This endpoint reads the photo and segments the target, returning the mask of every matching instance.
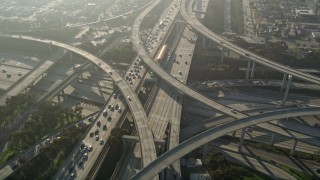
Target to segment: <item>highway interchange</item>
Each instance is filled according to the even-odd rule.
[[[232,132],[239,129],[251,126],[257,124],[278,119],[290,117],[294,117],[308,115],[316,115],[320,114],[320,108],[302,108],[304,109],[283,110],[271,112],[245,118],[218,126],[210,129],[199,134],[181,143],[176,147],[168,151],[160,156],[154,161],[137,173],[132,179],[149,179],[155,176],[168,166],[174,162],[195,149],[224,135]]]
[[[127,103],[133,115],[139,136],[143,165],[144,168],[133,177],[133,179],[151,179],[167,167],[192,150],[233,131],[257,124],[277,119],[307,115],[315,115],[320,114],[320,108],[307,108],[279,110],[256,115],[249,116],[222,104],[218,102],[214,101],[185,85],[187,79],[188,69],[183,72],[184,76],[180,79],[176,78],[177,74],[177,68],[173,68],[171,75],[167,72],[154,61],[143,46],[140,36],[140,27],[142,19],[161,1],[156,0],[141,13],[135,21],[132,30],[132,40],[134,46],[143,62],[167,84],[161,84],[161,88],[166,88],[170,91],[169,85],[178,91],[174,93],[173,97],[180,97],[180,92],[203,103],[226,115],[232,117],[227,117],[217,127],[205,126],[210,129],[203,132],[194,132],[193,137],[176,146],[180,136],[176,136],[171,139],[176,139],[171,146],[169,151],[157,158],[156,149],[154,143],[154,138],[159,138],[163,137],[162,133],[164,133],[166,125],[162,126],[162,130],[157,132],[157,127],[163,123],[156,120],[149,122],[145,111],[130,83],[123,78],[107,64],[100,59],[84,51],[66,44],[50,40],[45,40],[31,37],[14,35],[5,37],[39,42],[47,44],[50,46],[57,46],[79,55],[91,61],[112,77],[113,80],[123,95],[116,98],[122,98],[126,101],[118,104],[124,110]],[[310,75],[276,63],[256,55],[233,44],[216,35],[204,27],[197,19],[190,16],[185,9],[185,0],[182,0],[180,12],[192,27],[212,40],[223,45],[225,47],[256,62],[284,73],[289,74],[309,82],[320,84],[320,78]],[[111,130],[116,124],[116,120],[106,123],[108,129],[102,136],[107,137]],[[89,133],[96,129],[96,122],[92,126],[92,131],[88,131],[86,139],[91,139],[83,141],[87,144],[91,144],[95,141],[90,137]],[[79,177],[85,177],[88,172],[80,172]],[[182,60],[191,61],[191,54],[187,54],[188,58]],[[106,105],[101,112],[109,111]],[[100,113],[98,119],[103,119],[103,113]],[[97,153],[94,155],[97,159],[99,150],[94,149]],[[172,104],[173,98],[165,103]],[[175,128],[179,128],[179,123],[177,120]],[[64,169],[61,175],[65,175],[67,169]],[[229,122],[233,118],[239,119],[238,120]],[[162,114],[162,112],[156,112],[152,114]],[[120,117],[113,117],[114,120]],[[102,146],[97,146],[101,150]],[[167,111],[170,111],[168,106]],[[189,14],[191,5],[189,8]]]
[[[141,22],[143,17],[149,12],[147,11],[143,11],[135,21],[133,26],[132,29],[132,38],[131,38],[135,48],[140,57],[149,68],[160,77],[165,81],[170,84],[179,91],[183,93],[208,105],[209,106],[214,108],[223,113],[239,119],[247,116],[243,114],[234,110],[234,109],[227,107],[212,100],[195,91],[187,86],[183,83],[172,76],[162,69],[159,65],[154,62],[152,58],[148,55],[141,42],[142,42],[140,37],[139,35]]]
[[[102,60],[84,51],[72,46],[59,42],[48,40],[36,39],[31,37],[23,36],[19,36],[13,35],[9,38],[18,38],[16,39],[22,38],[28,40],[40,42],[55,46],[61,47],[68,50],[78,54],[90,60],[103,70],[110,75],[122,93],[126,101],[129,106],[135,120],[136,125],[139,133],[141,149],[143,160],[143,164],[146,165],[156,158],[156,153],[153,141],[153,137],[151,132],[147,126],[147,117],[143,108],[138,98],[135,93],[130,86],[121,76]]]

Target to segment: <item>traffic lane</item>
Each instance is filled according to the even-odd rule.
[[[100,59],[89,53],[75,47],[55,41],[35,39],[31,37],[27,37],[25,38],[34,41],[42,42],[46,42],[49,44],[57,46],[62,47],[78,54],[90,60],[107,73],[112,77],[114,81],[122,92],[131,110],[135,120],[139,134],[139,138],[141,142],[141,148],[143,156],[143,164],[146,165],[156,158],[156,153],[152,135],[151,131],[147,126],[147,121],[148,123],[147,117],[141,104],[134,92],[127,83],[123,80],[121,76],[115,72],[112,68]],[[20,36],[13,36],[17,38],[20,38]],[[131,101],[136,102],[131,104]]]
[[[164,80],[176,88],[180,91],[192,97],[201,101],[223,113],[239,119],[242,118],[247,117],[247,116],[230,108],[216,102],[215,102],[208,98],[196,92],[185,85],[171,76],[160,67],[148,56],[143,47],[140,40],[139,36],[140,24],[141,20],[137,19],[134,24],[133,28],[132,39],[134,46],[139,55],[148,66],[157,74]]]
[[[297,109],[277,111],[258,115],[257,116],[253,116],[239,120],[216,127],[212,128],[193,137],[183,142],[179,145],[163,154],[154,161],[148,166],[144,168],[135,175],[132,179],[149,179],[157,175],[161,171],[168,166],[185,155],[199,147],[220,137],[224,135],[232,132],[238,129],[245,128],[257,124],[273,120],[278,119],[289,117],[293,117],[309,115],[316,115],[320,114],[320,108],[306,108],[302,109]]]

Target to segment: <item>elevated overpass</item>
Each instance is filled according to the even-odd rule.
[[[148,122],[146,114],[143,107],[135,93],[127,82],[114,70],[107,64],[102,60],[95,56],[85,51],[80,49],[60,42],[49,40],[42,39],[38,39],[31,37],[27,36],[9,35],[2,35],[6,38],[11,38],[32,41],[47,44],[50,46],[56,46],[77,54],[89,60],[108,74],[109,74],[122,93],[131,111],[134,118],[135,122],[139,135],[142,157],[143,166],[145,166],[151,162],[156,158],[156,152],[152,133],[150,129],[148,128],[147,123]]]
[[[203,25],[196,17],[190,15],[192,8],[191,4],[192,4],[194,0],[191,1],[188,7],[188,13],[186,10],[186,0],[182,0],[180,11],[184,19],[194,28],[200,33],[208,38],[213,41],[217,43],[225,48],[230,50],[242,56],[246,57],[246,58],[262,65],[282,73],[291,75],[302,80],[317,84],[320,84],[320,78],[297,70],[281,64],[275,62],[271,60],[267,59],[252,52],[244,49],[232,43],[216,34]]]
[[[144,168],[134,176],[131,178],[135,180],[142,179],[150,179],[155,176],[165,168],[174,162],[195,149],[204,145],[222,136],[232,132],[239,129],[251,126],[257,124],[283,118],[310,115],[320,115],[320,108],[302,108],[300,109],[293,109],[276,111],[249,117],[228,123],[212,128],[197,135],[183,142],[179,145],[171,150],[163,154],[154,161]]]
[[[295,128],[288,129],[285,127],[276,125],[275,123],[261,123],[256,126],[259,127],[267,131],[275,133],[307,144],[313,145],[320,148],[320,143],[319,139],[320,133],[313,128],[300,124],[295,124]],[[214,117],[216,118],[210,118],[206,120],[195,123],[185,128],[181,131],[180,137],[182,141],[192,137],[204,131],[219,125],[229,123],[235,120],[235,119],[231,117],[225,116]],[[262,109],[256,110],[252,110],[246,111],[246,114],[253,116],[259,115],[261,111],[267,113],[275,111],[280,109],[287,110],[289,108],[271,108],[263,110]]]
[[[222,104],[216,102],[195,91],[187,86],[182,82],[181,82],[169,74],[156,63],[147,53],[144,47],[141,39],[139,35],[140,30],[140,26],[143,18],[148,14],[148,11],[144,11],[138,16],[134,22],[132,30],[132,34],[131,38],[135,48],[137,52],[140,57],[149,68],[161,78],[169,84],[171,85],[177,90],[191,97],[192,98],[196,99],[217,110],[224,114],[226,114],[236,118],[240,119],[248,116],[246,115],[241,113],[229,107],[225,106]],[[150,10],[155,6],[151,5],[153,6],[149,6]]]

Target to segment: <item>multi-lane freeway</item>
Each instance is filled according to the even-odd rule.
[[[180,120],[179,111],[179,106],[181,110],[181,103],[178,103],[175,98],[177,93],[172,87],[167,85],[166,83],[159,80],[153,89],[151,94],[148,101],[151,103],[146,103],[146,107],[148,114],[149,123],[148,125],[152,131],[155,139],[163,139],[166,131],[167,125],[171,120]],[[176,4],[177,0],[170,3],[170,4],[164,11],[160,17],[160,21],[169,22],[164,26],[162,26],[157,23],[153,29],[150,33],[149,37],[144,43],[151,57],[155,57],[156,53],[161,46],[166,40],[168,36],[164,31],[171,28],[170,23],[172,23],[179,11],[178,9],[174,9],[174,4]],[[140,161],[139,154],[139,148],[133,147],[121,169],[121,173],[116,173],[114,174],[120,174],[120,177],[114,177],[115,180],[117,178],[122,179],[127,179],[132,176],[133,169],[141,169],[139,161]],[[171,63],[165,63],[168,58],[164,56],[160,61],[169,71],[171,67]],[[175,74],[178,71],[176,66],[175,70]],[[150,11],[150,9],[146,9],[145,11]],[[173,111],[174,108],[177,111]],[[149,106],[148,104],[153,105]]]
[[[193,98],[198,100],[219,111],[223,113],[239,119],[246,117],[248,116],[246,115],[241,113],[229,107],[225,106],[222,104],[216,102],[195,91],[187,86],[182,82],[175,78],[169,74],[156,63],[147,53],[142,44],[141,38],[140,38],[139,34],[140,30],[140,26],[143,18],[148,14],[148,11],[144,11],[137,17],[134,23],[132,30],[132,34],[131,38],[135,48],[138,53],[140,57],[151,70],[155,73],[162,79],[171,85],[177,90]],[[188,55],[192,56],[192,53]],[[154,6],[150,6],[149,8],[150,8]]]
[[[320,78],[297,70],[284,65],[280,64],[251,52],[240,47],[232,43],[216,34],[203,25],[201,22],[199,22],[197,18],[191,15],[190,15],[192,11],[192,5],[194,0],[191,1],[188,7],[188,13],[186,10],[186,0],[182,0],[180,11],[184,19],[195,29],[200,33],[202,34],[211,40],[219,44],[225,48],[245,57],[248,59],[275,70],[286,74],[289,74],[297,78],[310,82],[318,84],[320,84]]]
[[[197,135],[183,142],[179,145],[171,150],[165,153],[159,157],[154,161],[135,175],[132,179],[149,179],[155,176],[165,168],[174,162],[195,149],[224,135],[232,132],[236,130],[276,119],[309,115],[320,115],[320,108],[301,108],[299,109],[283,110],[262,114],[255,116],[253,116],[235,121],[212,128]]]
[[[126,100],[133,115],[137,129],[139,133],[139,136],[143,162],[143,166],[145,166],[155,159],[156,159],[156,152],[152,133],[147,125],[147,117],[143,107],[135,93],[127,82],[114,70],[107,64],[102,60],[95,56],[87,52],[75,47],[59,42],[50,40],[38,39],[31,37],[26,36],[8,35],[4,35],[5,37],[10,38],[20,39],[27,40],[44,43],[54,46],[60,47],[66,49],[83,57],[92,61],[95,65],[99,67],[104,71],[109,74],[123,95],[125,100]]]
[[[136,124],[140,141],[140,148],[142,156],[143,169],[134,176],[133,179],[151,179],[155,176],[162,170],[170,165],[189,152],[221,136],[242,128],[276,119],[313,114],[320,114],[320,108],[288,109],[260,114],[249,117],[245,114],[238,111],[213,100],[199,93],[185,85],[186,77],[178,78],[168,73],[157,64],[149,55],[143,46],[139,33],[142,20],[161,0],[153,0],[151,5],[147,7],[145,11],[138,16],[133,25],[132,40],[139,55],[146,65],[163,80],[172,86],[176,90],[187,95],[192,98],[196,99],[224,114],[231,116],[230,120],[234,118],[239,119],[236,121],[228,122],[216,127],[212,128],[192,137],[156,159],[156,151],[152,132],[148,126],[148,120],[145,112],[137,96],[130,85],[114,70],[110,66],[100,59],[82,50],[66,44],[61,43],[56,41],[39,39],[26,36],[4,35],[5,37],[39,42],[47,44],[50,46],[56,46],[77,54],[90,60],[97,66],[110,75],[113,80],[120,90],[132,113]],[[215,34],[206,28],[194,17],[190,15],[192,2],[188,8],[189,14],[187,13],[185,0],[182,0],[180,12],[190,25],[202,34],[225,47],[251,60],[281,72],[292,75],[296,77],[312,83],[320,84],[320,78],[313,76],[271,61],[241,48],[231,43]],[[157,122],[152,126],[157,127]],[[192,58],[192,53],[188,55]],[[170,21],[174,21],[172,18]]]

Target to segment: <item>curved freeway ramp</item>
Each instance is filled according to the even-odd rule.
[[[295,77],[312,83],[319,84],[320,84],[320,78],[297,70],[284,65],[280,64],[251,52],[240,47],[230,42],[216,34],[203,25],[202,23],[198,21],[196,17],[192,16],[190,16],[191,8],[192,10],[191,4],[192,4],[194,0],[190,2],[188,8],[188,13],[186,10],[186,0],[182,0],[181,6],[180,9],[181,14],[186,21],[195,29],[200,33],[208,38],[213,41],[228,49],[253,61],[262,65],[283,73],[288,74],[289,74]]]
[[[307,115],[320,115],[320,108],[303,108],[301,109],[296,109],[284,110],[276,111],[246,118],[212,128],[197,135],[183,142],[179,145],[171,150],[163,154],[154,161],[144,168],[134,176],[131,178],[135,180],[146,179],[150,179],[155,176],[165,168],[179,159],[185,155],[199,147],[208,143],[222,136],[232,132],[236,130],[257,124],[270,121],[276,119],[291,117],[295,117]]]
[[[141,149],[143,165],[144,166],[148,165],[151,162],[156,159],[156,153],[154,141],[152,133],[148,126],[147,127],[148,122],[146,114],[142,105],[135,93],[127,82],[114,70],[106,63],[102,60],[95,56],[85,51],[75,47],[59,42],[50,40],[38,39],[31,37],[27,36],[9,35],[3,35],[4,37],[11,38],[26,40],[37,42],[59,47],[68,50],[81,56],[89,60],[99,67],[108,74],[109,74],[120,90],[124,97],[133,115],[138,132],[139,136]]]
[[[239,119],[247,117],[248,116],[244,114],[224,105],[214,101],[207,97],[195,91],[176,79],[165,71],[147,54],[145,49],[143,45],[142,46],[142,41],[139,35],[140,30],[140,26],[143,18],[156,6],[159,1],[160,0],[156,0],[154,4],[150,6],[139,15],[136,19],[133,25],[132,30],[132,36],[131,36],[134,47],[140,57],[149,68],[161,78],[176,89],[192,98],[196,99],[209,106],[224,114],[229,115],[235,118]]]
[[[265,130],[270,131],[275,133],[289,138],[296,139],[300,142],[301,142],[318,147],[320,147],[320,142],[318,137],[320,133],[319,131],[304,125],[299,124],[295,124],[295,130],[291,130],[283,127],[278,126],[274,124],[264,123],[262,123],[258,125],[257,126]],[[199,123],[195,124],[193,124],[181,130],[180,137],[182,141],[192,137],[204,131],[219,125],[228,123],[233,121],[236,119],[223,115],[225,116],[221,116],[214,118],[210,118],[204,121],[200,121]],[[273,112],[273,111],[282,109],[283,110],[293,110],[297,108],[290,108],[286,107],[278,109],[278,107],[276,108],[266,109],[262,110],[266,113],[269,112]],[[258,110],[253,110],[247,111],[245,112],[251,116],[259,115],[261,110],[262,109]]]

